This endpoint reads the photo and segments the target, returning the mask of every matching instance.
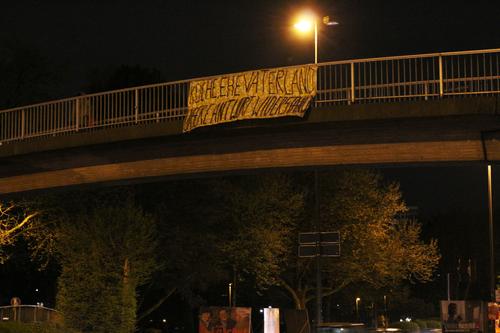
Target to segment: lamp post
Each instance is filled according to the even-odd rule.
[[[317,64],[318,62],[318,16],[311,12],[303,12],[299,17],[297,21],[294,25],[294,28],[301,33],[305,34],[314,29],[314,63]],[[329,26],[338,25],[338,22],[334,21],[331,21],[329,16],[324,16],[322,19],[322,23]]]
[[[308,34],[313,28],[314,34],[314,63],[318,64],[318,19],[317,15],[310,11],[302,12],[297,18],[296,22],[293,26],[296,30],[302,34]],[[322,322],[322,295],[321,272],[321,259],[319,253],[316,257],[316,332],[319,332],[318,327]],[[320,233],[319,202],[318,177],[318,171],[315,169],[314,176],[315,198],[315,212],[316,232]],[[329,16],[324,16],[322,22],[326,25],[337,25],[338,23],[330,20]]]
[[[355,318],[359,321],[360,321],[359,310],[359,304],[361,300],[362,299],[358,297],[354,300],[356,301],[355,305],[356,303],[356,317],[358,318]]]

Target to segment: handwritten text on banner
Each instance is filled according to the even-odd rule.
[[[305,65],[305,66],[253,71],[219,76],[190,82],[188,102],[188,112],[183,125],[183,131],[186,132],[198,127],[245,119],[262,118],[271,118],[285,116],[298,116],[303,117],[312,99],[316,95],[317,65]]]

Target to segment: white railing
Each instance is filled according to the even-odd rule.
[[[56,323],[60,323],[62,320],[62,315],[57,311],[53,309],[41,306],[35,305],[19,305],[15,306],[0,306],[0,321],[11,321],[27,323],[45,322]]]
[[[373,103],[420,99],[424,100],[461,95],[496,94],[500,93],[500,49],[441,53],[353,60],[322,63],[318,65],[318,92],[314,101],[315,106],[325,106],[358,103]],[[0,144],[40,137],[53,136],[83,131],[93,131],[105,128],[128,126],[182,120],[187,112],[187,100],[190,80],[150,85],[81,96],[0,111]]]

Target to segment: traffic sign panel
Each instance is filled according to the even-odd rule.
[[[314,257],[318,255],[318,248],[315,243],[310,245],[300,245],[299,248],[298,255],[300,258],[309,257]]]
[[[320,241],[319,233],[315,232],[305,232],[303,233],[299,233],[299,244],[314,244]]]
[[[321,256],[332,257],[339,257],[340,255],[340,243],[321,243],[320,247],[322,248],[320,250]]]
[[[320,241],[322,242],[335,243],[339,243],[340,241],[340,239],[339,232],[321,232],[320,235]]]

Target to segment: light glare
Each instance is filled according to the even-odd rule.
[[[294,28],[303,33],[308,32],[312,30],[313,25],[312,21],[303,19],[304,20],[301,20],[295,24],[294,23]]]

